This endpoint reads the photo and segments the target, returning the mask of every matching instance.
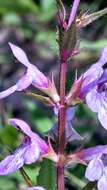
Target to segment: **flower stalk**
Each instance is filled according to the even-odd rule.
[[[76,46],[75,40],[76,34],[75,36],[76,30],[74,33],[75,25],[75,24],[72,25],[74,22],[77,10],[79,4],[79,0],[75,0],[71,11],[68,23],[68,26],[64,27],[66,21],[62,19],[62,23],[59,29],[59,40],[60,58],[60,96],[60,100],[58,118],[58,154],[59,160],[57,168],[57,189],[59,190],[63,190],[65,189],[64,182],[64,172],[65,158],[64,151],[66,143],[65,140],[65,134],[66,116],[66,107],[65,92],[66,76],[67,66],[67,62],[70,57],[71,56],[72,56],[75,49],[75,44]],[[69,38],[69,37],[73,36],[73,40]],[[69,45],[68,42],[69,40],[71,45]],[[65,17],[63,14],[62,12],[63,17]],[[72,32],[73,30],[73,34]],[[67,47],[67,43],[68,45]]]
[[[57,168],[57,184],[58,190],[62,190],[66,189],[64,187],[64,156],[65,140],[65,119],[66,113],[65,115],[66,110],[65,105],[65,90],[66,74],[67,66],[67,62],[66,62],[61,59],[60,66],[60,99],[59,114],[58,121],[59,125],[58,126],[58,150],[59,162]]]

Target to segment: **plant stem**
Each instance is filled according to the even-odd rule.
[[[58,128],[58,149],[59,161],[57,169],[57,186],[58,190],[62,190],[66,189],[64,187],[64,164],[63,160],[64,156],[65,140],[65,114],[66,110],[65,105],[65,87],[66,75],[66,71],[67,63],[61,59],[60,68],[60,103],[59,110],[58,125],[59,123]]]

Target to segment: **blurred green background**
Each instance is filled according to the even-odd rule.
[[[0,0],[0,91],[6,89],[15,83],[23,72],[25,68],[14,58],[8,46],[8,42],[11,42],[19,46],[25,50],[31,62],[37,66],[42,71],[50,77],[52,73],[54,74],[57,87],[58,87],[59,66],[58,51],[56,40],[57,18],[56,14],[57,12],[55,0]],[[8,118],[17,117],[22,119],[29,123],[33,130],[41,134],[45,133],[52,127],[56,120],[52,109],[46,107],[40,103],[30,98],[24,96],[20,93],[16,93],[1,101],[0,102],[0,161],[8,154],[8,147],[14,150],[19,144],[23,136],[10,126],[7,125]],[[78,73],[81,73],[97,60],[101,49],[107,44],[107,14],[101,18],[85,28],[80,33],[80,41],[81,53],[74,60],[70,60],[68,66],[67,87],[67,91],[70,89],[74,76],[76,68],[78,69]],[[88,147],[100,144],[107,144],[107,132],[100,125],[95,114],[90,111],[85,105],[80,105],[77,110],[74,118],[72,124],[77,131],[84,137],[84,141],[81,143],[76,142],[68,145],[68,151],[81,146]],[[25,169],[32,180],[34,184],[44,185],[49,190],[55,190],[55,180],[53,180],[55,175],[53,164],[45,160],[43,164],[35,164],[25,167]],[[87,182],[84,178],[85,167],[78,165],[72,165],[67,171],[65,180],[67,189],[78,190],[82,189]],[[0,190],[25,190],[27,187],[19,171],[14,174],[4,177],[0,177]],[[88,11],[90,13],[107,7],[107,2],[104,0],[95,0],[91,1],[87,0],[81,0],[79,11],[80,15]],[[72,0],[68,0],[64,2],[69,14]],[[46,164],[50,167],[46,167],[41,171],[41,167]],[[40,177],[39,172],[41,172],[41,178]],[[52,183],[54,187],[50,187]],[[31,89],[36,92],[36,89]]]

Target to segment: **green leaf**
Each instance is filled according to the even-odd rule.
[[[94,190],[95,186],[96,186],[96,182],[90,182],[83,188],[81,189],[84,190]]]
[[[3,13],[12,12],[10,11],[15,12],[22,13],[24,12],[28,13],[29,12],[36,13],[38,12],[38,8],[36,4],[31,0],[24,0],[26,1],[18,0],[13,1],[15,0],[3,0],[5,1],[0,0],[0,13],[5,14]]]
[[[86,48],[90,50],[96,50],[94,51],[99,50],[102,48],[105,48],[103,47],[107,45],[107,39],[100,39],[102,40],[98,40],[95,42],[90,42],[86,40],[82,40],[80,44],[81,49],[82,48]]]
[[[17,130],[13,128],[9,125],[7,125],[3,128],[4,129],[0,128],[0,132],[1,140],[5,145],[12,146],[13,144],[14,141],[14,146],[18,143],[16,142],[17,136],[18,133]]]
[[[40,132],[47,132],[53,125],[53,124],[52,120],[47,117],[42,117],[44,118],[38,118],[40,119],[37,118],[35,122],[35,123],[37,127]]]
[[[14,182],[10,179],[7,178],[7,179],[1,176],[0,177],[0,190],[15,190],[16,189],[15,182]]]
[[[42,187],[46,188],[46,190],[56,190],[56,174],[55,167],[52,161],[48,160],[49,159],[44,159],[42,163],[41,164],[41,168],[39,174],[39,176],[37,178],[37,185],[44,186]]]
[[[43,10],[48,10],[52,8],[53,6],[54,4],[55,6],[54,1],[54,0],[49,1],[51,0],[43,0],[41,1],[42,9]]]
[[[79,190],[85,186],[86,184],[83,180],[71,173],[66,170],[65,173],[65,175],[69,180],[74,187],[78,190]]]
[[[41,8],[40,15],[37,16],[39,16],[38,19],[43,22],[45,22],[49,21],[53,18],[56,13],[56,5],[54,0],[42,0],[41,3]]]
[[[55,55],[56,54],[58,53],[58,45],[56,41],[56,36],[55,32],[54,32],[50,30],[51,31],[43,30],[45,31],[38,32],[35,37],[35,41],[39,43],[44,43],[48,44],[48,45],[50,48],[51,51],[52,49],[51,53],[52,55],[52,51]],[[48,51],[50,52],[49,49]],[[44,49],[46,49],[45,47]]]
[[[8,13],[4,15],[3,19],[3,23],[7,25],[13,25],[17,26],[21,24],[21,20],[19,16],[17,15],[19,14],[13,13]]]

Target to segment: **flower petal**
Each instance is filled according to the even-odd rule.
[[[104,105],[101,106],[98,113],[98,118],[104,128],[107,129],[107,105],[106,106],[105,108]],[[107,103],[106,103],[107,104]]]
[[[102,176],[103,172],[103,165],[102,161],[98,158],[94,158],[94,159],[90,161],[87,168],[85,173],[85,177],[90,181],[94,181],[97,180]]]
[[[0,99],[4,98],[8,96],[16,91],[20,91],[24,90],[29,86],[31,86],[29,85],[33,83],[32,82],[33,78],[30,72],[27,72],[23,77],[22,75],[21,79],[18,79],[20,80],[16,83],[17,84],[9,88],[8,89],[1,92],[0,93]]]
[[[36,66],[32,65],[32,69],[30,66],[30,71],[33,76],[33,80],[32,83],[35,87],[40,88],[48,88],[49,84],[49,82],[46,76],[40,71],[39,70]]]
[[[99,190],[107,190],[107,178],[104,174],[99,180],[97,185],[98,189]]]
[[[80,141],[84,139],[79,135],[80,134],[76,132],[76,131],[71,124],[71,122],[66,121],[65,131],[65,135],[66,143],[69,142],[70,142],[75,140]],[[48,132],[49,136],[54,140],[56,140],[58,137],[58,123],[56,123]]]
[[[39,186],[34,186],[36,187],[31,187],[26,190],[46,190],[44,188]]]
[[[78,152],[79,159],[84,161],[87,162],[88,162],[93,159],[97,157],[99,157],[103,154],[107,154],[107,145],[98,145],[100,146],[96,146],[91,148],[82,149],[82,150]]]
[[[82,141],[83,139],[77,131],[75,130],[71,124],[71,122],[66,122],[65,130],[65,134],[66,140],[67,142],[76,141],[74,140],[78,141]]]
[[[95,88],[89,92],[86,96],[86,102],[89,108],[94,112],[98,112],[98,111],[101,107],[101,95],[99,94]]]
[[[71,107],[67,109],[66,114],[66,121],[72,121],[73,118],[75,114],[76,110],[76,105],[75,107]]]
[[[25,52],[20,48],[17,46],[11,43],[9,43],[9,45],[13,53],[13,54],[16,58],[16,59],[27,67],[31,66],[30,65],[30,63]]]
[[[6,157],[3,161],[0,162],[0,175],[6,175],[10,173],[14,172],[23,166],[24,162],[24,161],[23,157],[21,157],[17,154],[13,155],[11,155]]]
[[[84,91],[87,91],[86,87],[90,89],[94,86],[95,86],[96,82],[94,81],[96,81],[102,76],[103,72],[104,72],[102,67],[107,61],[107,47],[105,47],[102,52],[101,56],[97,63],[93,64],[83,75],[85,80],[84,81],[82,87],[84,89],[81,89],[82,93],[84,93]],[[81,78],[80,76],[80,78],[79,81]]]
[[[98,62],[102,67],[107,61],[107,45],[102,51],[101,56]]]
[[[15,85],[11,87],[6,90],[5,90],[1,92],[0,93],[0,99],[4,98],[15,92],[17,89],[17,85]]]
[[[8,175],[6,174],[14,172],[20,168],[25,164],[29,164],[33,163],[39,158],[41,151],[41,150],[38,145],[36,141],[32,141],[28,138],[25,138],[23,142],[16,150],[12,155],[7,156],[4,160],[0,162],[0,175]]]
[[[104,173],[107,178],[107,164],[104,168]]]
[[[98,85],[103,84],[107,82],[107,69],[104,69],[103,73],[99,79],[98,81]]]
[[[38,145],[41,149],[41,153],[47,153],[48,149],[48,146],[45,141],[41,138],[35,133],[31,130],[28,124],[24,121],[16,118],[13,118],[8,121],[16,128],[16,129],[21,131],[21,132],[25,134],[29,137],[32,139],[30,140],[35,140],[38,144]]]
[[[74,107],[67,108],[66,113],[66,121],[72,121],[73,118],[75,114],[76,110],[76,106]],[[57,117],[58,115],[58,108],[56,107],[54,107],[54,113]]]
[[[48,86],[48,80],[46,76],[40,71],[39,70],[36,66],[32,65],[29,61],[26,54],[22,49],[15,45],[11,43],[9,43],[9,44],[14,55],[17,59],[17,60],[23,64],[27,67],[28,67],[29,71],[28,70],[29,76],[28,78],[32,80],[29,80],[33,82],[32,83],[35,87],[42,88],[47,88]],[[23,89],[23,85],[21,85],[21,89]]]
[[[24,121],[20,119],[14,118],[10,119],[9,120],[10,124],[16,128],[16,129],[21,131],[23,133],[30,137],[32,137],[32,134],[34,134],[31,130],[28,124]],[[35,135],[36,135],[36,134],[35,133]]]
[[[103,68],[97,63],[95,64],[93,64],[83,75],[85,79],[83,83],[83,86],[86,86],[96,80],[100,78],[103,73]]]
[[[24,162],[25,164],[29,164],[34,163],[37,159],[38,161],[38,159],[40,155],[41,150],[38,145],[37,142],[33,141],[32,142],[27,148],[24,155]]]
[[[101,56],[97,63],[93,64],[84,74],[84,78],[86,78],[84,82],[84,85],[86,85],[99,78],[103,74],[103,70],[102,66],[107,62],[107,48],[106,46],[102,52]]]
[[[17,83],[17,91],[21,91],[24,90],[31,85],[33,79],[30,73],[27,72]]]

